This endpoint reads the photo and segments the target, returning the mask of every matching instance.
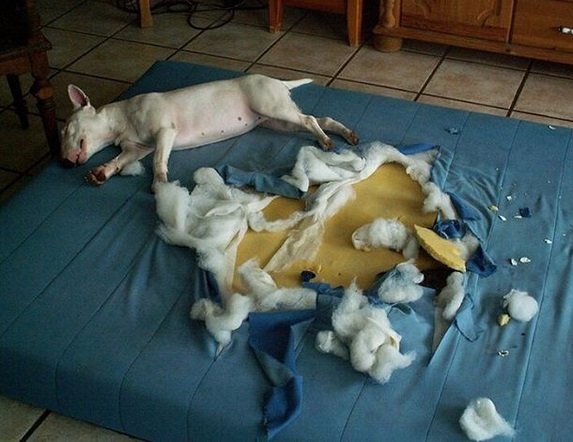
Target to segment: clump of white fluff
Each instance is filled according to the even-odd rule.
[[[120,175],[125,176],[139,176],[144,174],[145,173],[145,169],[141,161],[135,161],[131,163],[130,163],[123,167],[123,168],[120,173]]]
[[[464,281],[464,275],[460,272],[452,272],[448,277],[446,281],[446,285],[440,292],[437,298],[437,303],[438,307],[442,308],[442,317],[449,322],[453,320],[462,303],[465,296]]]
[[[238,270],[240,276],[245,287],[246,293],[253,301],[255,310],[260,312],[264,311],[314,309],[316,306],[316,292],[311,289],[301,287],[297,288],[279,288],[270,275],[259,267],[259,265],[255,259],[251,259],[242,264]]]
[[[423,293],[423,289],[419,284],[423,281],[424,277],[423,273],[410,261],[397,264],[392,272],[382,283],[378,289],[378,297],[383,301],[389,303],[406,303],[416,301],[422,297]]]
[[[316,348],[320,351],[334,354],[340,357],[349,359],[354,369],[366,373],[380,383],[388,382],[394,370],[409,366],[415,357],[414,351],[404,355],[399,352],[399,347],[401,336],[393,330],[385,310],[370,305],[360,289],[359,290],[354,281],[346,290],[340,304],[332,314],[332,323],[334,331],[319,332],[315,342]]]
[[[159,218],[163,221],[164,225],[170,226],[173,230],[186,231],[186,222],[188,211],[188,207],[190,203],[190,196],[189,192],[185,187],[181,187],[177,181],[169,183],[161,183],[156,186],[155,191],[156,207]]]
[[[506,308],[510,316],[517,321],[528,322],[538,313],[539,309],[538,302],[526,292],[513,289],[504,296],[503,306]]]
[[[238,329],[247,317],[252,308],[252,303],[250,298],[237,293],[230,296],[223,307],[209,299],[203,298],[194,303],[191,310],[191,319],[204,321],[207,330],[211,334],[218,344],[217,355],[231,342],[232,331]]]
[[[459,421],[461,428],[469,439],[475,441],[484,441],[499,436],[514,437],[515,431],[505,419],[498,413],[494,404],[489,398],[480,398],[472,400],[463,413]]]
[[[353,247],[359,250],[370,251],[371,249],[385,247],[402,253],[408,259],[417,257],[419,246],[414,236],[404,224],[397,220],[391,219],[377,218],[371,223],[362,226],[353,232],[352,237]]]
[[[423,206],[423,210],[425,213],[436,212],[440,212],[444,219],[455,219],[457,218],[455,210],[449,195],[445,193],[433,182],[428,182],[422,185],[422,190],[426,196]]]

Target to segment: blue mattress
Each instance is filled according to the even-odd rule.
[[[460,196],[480,212],[480,221],[475,227],[485,249],[497,262],[497,272],[486,278],[471,274],[466,287],[472,301],[464,312],[464,323],[453,323],[435,352],[430,351],[433,328],[432,300],[427,297],[413,306],[414,314],[393,323],[418,354],[412,366],[396,372],[384,386],[355,371],[347,362],[314,350],[315,325],[307,320],[294,327],[297,372],[303,379],[301,414],[276,435],[276,440],[335,440],[440,441],[464,439],[458,420],[469,401],[478,397],[489,397],[516,431],[516,441],[568,440],[572,437],[573,353],[573,157],[572,130],[307,84],[293,91],[293,98],[305,112],[334,117],[356,130],[364,142],[378,140],[397,146],[429,141],[442,147],[432,175],[442,189]],[[114,178],[100,188],[88,186],[82,178],[89,169],[118,153],[112,147],[94,157],[87,165],[70,170],[51,163],[31,184],[0,208],[0,388],[1,394],[148,440],[182,441],[251,440],[264,437],[263,406],[269,383],[249,345],[249,323],[245,323],[235,334],[231,346],[215,359],[216,345],[201,323],[189,319],[191,303],[206,295],[208,276],[198,268],[192,250],[166,245],[155,233],[158,221],[151,189],[150,161],[144,176]],[[238,138],[189,151],[175,152],[170,159],[170,177],[191,188],[193,172],[200,167],[225,165],[271,173],[293,166],[298,148],[314,141],[306,134],[277,133],[261,128]],[[230,71],[173,62],[157,62],[125,95],[164,90],[239,75]],[[513,288],[529,292],[540,304],[540,313],[529,323],[512,322],[502,329],[496,322],[502,296]],[[520,208],[529,208],[531,217],[514,219]],[[511,265],[510,258],[528,257],[532,262]],[[462,332],[465,326],[474,330],[472,339]]]

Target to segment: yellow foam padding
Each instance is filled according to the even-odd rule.
[[[460,255],[460,251],[455,244],[441,237],[432,230],[415,224],[414,230],[420,246],[424,248],[428,254],[448,267],[461,272],[466,272],[465,262]]]
[[[351,238],[354,231],[363,225],[370,223],[376,218],[397,219],[413,231],[413,225],[418,225],[432,227],[437,213],[424,214],[422,208],[425,197],[419,185],[406,174],[403,166],[396,164],[384,164],[369,178],[354,185],[356,198],[350,201],[334,216],[326,222],[324,236],[316,257],[312,262],[295,261],[287,270],[271,274],[279,287],[289,287],[300,286],[300,271],[311,270],[317,274],[315,281],[323,281],[335,286],[339,285],[348,286],[355,276],[360,287],[365,288],[372,284],[378,274],[405,260],[402,254],[385,248],[377,249],[367,252],[354,249]],[[248,259],[256,257],[263,268],[288,236],[288,231],[272,233],[248,231],[239,247],[237,258],[237,267]],[[305,208],[302,201],[280,197],[273,201],[263,212],[268,220],[287,218],[290,213]],[[440,265],[422,252],[416,264],[422,269],[432,268]],[[240,290],[240,281],[235,271],[235,289]]]

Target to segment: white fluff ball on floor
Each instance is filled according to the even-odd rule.
[[[528,322],[538,313],[539,309],[538,302],[526,292],[513,289],[504,296],[503,306],[506,308],[510,316],[517,321]]]
[[[512,437],[516,432],[505,419],[498,413],[492,400],[488,398],[479,398],[471,401],[467,408],[466,408],[459,421],[461,428],[469,439],[475,441],[482,441],[490,439],[497,436],[503,436]]]

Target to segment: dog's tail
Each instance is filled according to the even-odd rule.
[[[311,79],[306,78],[306,79],[295,80],[287,81],[282,81],[289,90],[291,90],[300,86],[313,82],[313,80]]]

